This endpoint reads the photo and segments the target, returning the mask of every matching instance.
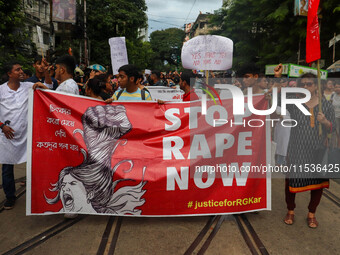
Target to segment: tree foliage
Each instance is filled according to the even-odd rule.
[[[4,0],[0,0],[0,21],[1,19],[0,28],[0,71],[5,63],[9,61],[15,59],[27,67],[32,64],[32,43],[28,36],[27,32],[25,29],[24,18],[22,10],[22,1],[18,0],[14,0],[8,1]]]
[[[133,41],[127,40],[126,45],[127,43],[127,48],[129,63],[136,65],[140,70],[149,69],[151,65],[152,67],[152,60],[153,52],[151,48],[151,46],[149,42],[143,42],[139,40],[135,40]]]
[[[261,68],[266,64],[274,64],[282,62],[286,62],[297,63],[297,54],[300,47],[301,59],[305,59],[305,43],[307,18],[300,16],[294,16],[294,1],[288,0],[263,0],[257,1],[239,0],[235,1],[231,0],[225,3],[224,8],[219,10],[212,16],[211,21],[213,25],[221,25],[221,29],[213,33],[228,37],[234,41],[234,69],[250,62],[256,62]],[[331,50],[328,49],[328,41],[333,37],[333,33],[340,30],[340,18],[339,13],[334,12],[338,0],[322,1],[321,38],[321,44],[322,58],[326,59],[326,64],[330,64],[331,58]]]
[[[91,62],[93,63],[97,62],[104,65],[110,65],[110,48],[108,42],[109,38],[116,37],[125,36],[130,43],[130,51],[132,50],[131,43],[140,46],[141,42],[138,38],[138,29],[146,27],[147,23],[147,18],[145,12],[147,8],[144,0],[87,0],[87,30],[91,48]],[[135,54],[132,59],[137,55]]]
[[[155,68],[160,69],[164,68],[165,61],[171,66],[179,66],[180,62],[181,51],[185,35],[184,31],[180,29],[176,28],[169,28],[169,29],[154,31],[150,36],[150,41],[151,47],[154,53],[153,59]]]

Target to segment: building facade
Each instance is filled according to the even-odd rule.
[[[33,43],[35,43],[38,52],[41,56],[42,51],[46,57],[47,50],[51,47],[54,48],[55,42],[55,37],[51,34],[50,21],[50,4],[48,0],[23,0],[23,8],[26,20],[26,25],[30,36]],[[41,29],[43,41],[42,48],[39,42],[37,28],[38,25]]]
[[[196,36],[201,35],[205,35],[209,34],[213,31],[219,29],[216,27],[211,27],[209,24],[209,17],[210,13],[206,13],[204,14],[200,12],[194,23],[191,23],[185,24],[185,31],[186,35],[185,39],[186,41]]]

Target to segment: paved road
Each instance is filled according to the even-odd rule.
[[[309,199],[309,193],[302,193],[297,195],[296,221],[294,225],[290,226],[285,225],[282,220],[286,211],[284,200],[284,179],[272,179],[272,211],[262,211],[257,214],[252,213],[241,215],[236,215],[201,217],[147,218],[96,216],[84,216],[71,220],[65,220],[62,215],[38,216],[25,216],[25,191],[18,183],[17,187],[22,195],[13,210],[1,210],[0,215],[0,254],[107,254],[249,254],[340,254],[339,232],[340,228],[340,183],[331,180],[330,192],[325,193],[317,212],[318,220],[320,224],[317,229],[309,229],[306,223],[307,207]],[[16,167],[15,172],[17,180],[25,176],[25,164]],[[4,192],[0,191],[0,202],[4,200]]]

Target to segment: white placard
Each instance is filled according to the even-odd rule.
[[[193,38],[186,42],[184,44],[182,48],[182,55],[181,53],[182,64],[184,68],[198,70],[226,70],[232,68],[233,48],[233,41],[228,38],[220,36],[212,35],[202,35]]]
[[[41,29],[41,27],[37,25],[36,27],[37,29],[38,39],[41,49],[43,49],[43,37]]]
[[[110,48],[111,54],[111,60],[113,73],[114,75],[118,74],[118,69],[122,66],[128,64],[128,58],[125,40],[125,37],[114,37],[109,39]]]

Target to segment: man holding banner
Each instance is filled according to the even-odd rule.
[[[25,77],[21,65],[16,62],[7,64],[5,71],[8,77],[8,81],[0,87],[0,128],[2,132],[0,132],[0,164],[2,164],[2,178],[4,191],[7,199],[4,205],[4,209],[12,209],[15,203],[16,198],[15,193],[14,168],[14,164],[18,164],[26,162],[27,123],[28,101],[28,90],[35,84],[30,82],[22,82]],[[52,88],[52,81],[50,75],[46,76],[45,84],[50,88]],[[35,87],[46,87],[40,83],[36,83]]]

